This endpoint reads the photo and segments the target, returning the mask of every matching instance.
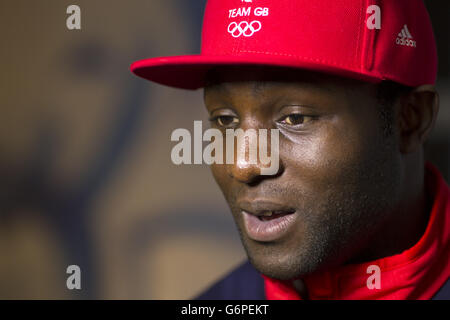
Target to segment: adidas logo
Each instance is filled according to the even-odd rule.
[[[407,25],[405,24],[403,27],[396,40],[396,43],[399,45],[412,47],[416,47],[416,42],[413,38],[408,29]]]

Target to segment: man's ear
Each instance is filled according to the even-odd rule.
[[[417,151],[423,144],[428,137],[434,126],[439,109],[439,96],[434,86],[430,85],[422,85],[409,92],[409,93],[400,98],[399,115],[398,119],[399,123],[400,151],[403,153],[409,153]]]

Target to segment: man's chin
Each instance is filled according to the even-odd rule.
[[[270,252],[270,250],[253,250],[253,248],[246,248],[247,255],[251,264],[261,273],[271,278],[281,280],[288,280],[298,278],[308,274],[314,272],[318,266],[311,259],[305,258],[302,259],[298,254],[278,252]]]
[[[251,264],[261,273],[271,278],[281,280],[288,280],[298,278],[314,272],[322,267],[323,259],[318,258],[324,253],[319,246],[314,246],[303,237],[294,239],[286,239],[275,242],[261,242],[250,239],[247,234],[242,230],[246,230],[238,224],[238,229],[242,243]]]
[[[269,259],[255,259],[249,256],[249,260],[256,270],[268,277],[275,279],[282,280],[288,280],[300,277],[304,274],[300,271],[292,265],[288,265],[283,263],[278,263]]]

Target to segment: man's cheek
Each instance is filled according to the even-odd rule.
[[[320,193],[320,189],[342,183],[350,177],[351,168],[356,168],[360,162],[364,157],[364,147],[359,145],[355,139],[330,133],[319,138],[310,139],[289,148],[289,152],[283,154],[283,161],[286,165],[286,173],[294,179],[302,181],[303,186]]]

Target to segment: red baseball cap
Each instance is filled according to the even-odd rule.
[[[208,70],[218,66],[260,65],[290,67],[329,73],[376,83],[386,79],[410,86],[416,86],[435,83],[437,72],[437,53],[435,40],[430,19],[425,6],[422,0],[239,0],[208,0],[205,11],[203,23],[201,55],[192,55],[150,58],[134,62],[131,66],[131,71],[140,77],[168,86],[186,89],[197,89],[205,86],[205,80]]]

